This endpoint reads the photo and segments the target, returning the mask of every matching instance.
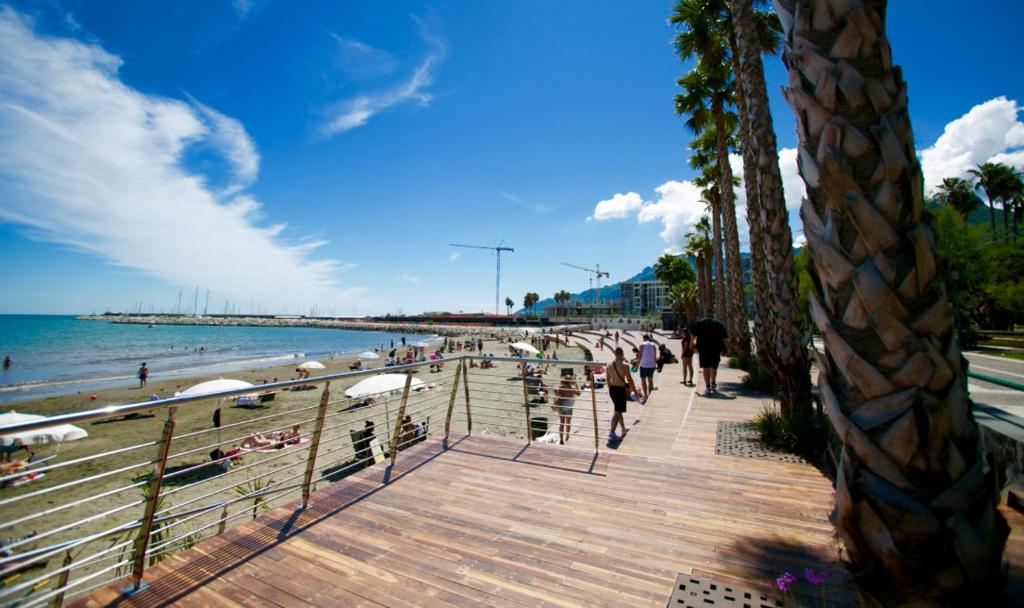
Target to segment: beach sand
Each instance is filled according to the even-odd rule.
[[[42,445],[35,450],[39,456],[57,455],[47,465],[133,446],[140,448],[47,472],[44,477],[22,487],[0,489],[0,521],[9,523],[31,518],[0,530],[0,537],[16,537],[58,529],[57,533],[33,541],[18,551],[109,529],[138,520],[143,513],[141,486],[145,484],[166,417],[166,410],[129,419],[103,420],[83,424],[90,437],[60,446]],[[303,436],[311,434],[323,389],[312,390],[279,392],[275,400],[260,408],[237,407],[229,401],[185,403],[176,411],[174,437],[167,473],[185,471],[165,482],[163,509],[183,510],[230,498],[268,484],[287,486],[301,483],[308,450],[302,446],[262,453],[249,453],[226,475],[218,465],[208,465],[211,450],[219,444],[226,450],[251,433],[282,429],[298,423]],[[371,406],[352,407],[354,401],[343,397],[344,390],[366,376],[332,382],[330,402],[313,487],[334,481],[358,468],[343,468],[353,460],[350,430],[362,429],[366,419],[376,422],[376,434],[386,452],[393,429],[383,427],[387,412],[393,421],[400,399],[398,394]],[[473,432],[525,437],[522,384],[516,381],[517,364],[500,362],[495,370],[470,370],[470,383],[474,391]],[[152,382],[145,388],[121,387],[25,401],[5,408],[48,416],[146,400],[153,394],[163,398],[213,377],[205,376]],[[411,395],[407,409],[416,422],[428,422],[431,435],[443,431],[456,363],[450,361],[440,373],[430,373],[426,367],[414,373],[426,383],[437,383],[438,389]],[[190,532],[200,539],[215,533],[220,509],[176,522],[166,537]],[[287,380],[296,376],[295,364],[230,373],[225,376],[255,383],[271,379]],[[108,566],[128,556],[119,548],[73,574],[73,579]],[[318,376],[348,371],[355,355],[320,361],[327,367]],[[251,516],[254,505],[251,499],[229,506],[229,514],[241,513],[228,527]],[[452,428],[466,428],[463,389],[459,387]],[[507,343],[485,340],[484,353],[507,356]],[[84,549],[83,556],[111,547],[118,539],[108,538],[96,541]],[[560,359],[584,359],[580,347],[559,347],[557,354]],[[259,506],[276,506],[300,496],[295,488]],[[219,405],[224,429],[213,431],[212,415]],[[48,494],[41,490],[85,479],[89,480]],[[59,566],[60,556],[51,559],[47,570]],[[51,509],[59,509],[39,519],[33,515]],[[168,545],[168,549],[181,550],[188,543]],[[78,500],[87,501],[68,509],[63,507]],[[208,483],[192,487],[187,484],[208,479]],[[383,365],[383,358],[363,363]],[[547,406],[543,415],[554,417]],[[133,506],[109,513],[125,504]],[[127,469],[109,476],[110,470]]]

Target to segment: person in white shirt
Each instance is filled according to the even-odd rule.
[[[656,344],[652,340],[650,334],[644,334],[644,341],[640,346],[640,352],[639,373],[641,380],[641,387],[643,394],[641,398],[641,404],[645,404],[651,394],[655,389],[653,379],[655,370],[657,366],[657,359],[658,349]]]

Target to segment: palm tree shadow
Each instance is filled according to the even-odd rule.
[[[724,581],[776,596],[782,595],[776,585],[779,577],[786,577],[791,582],[786,591],[785,606],[805,606],[811,608],[858,606],[858,595],[853,578],[833,551],[825,547],[814,547],[777,538],[747,536],[739,538],[727,552],[733,558],[743,562],[744,571],[741,581]],[[710,578],[720,578],[710,573],[700,573]],[[698,576],[699,571],[695,570],[693,575]]]

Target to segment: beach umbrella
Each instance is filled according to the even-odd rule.
[[[7,447],[20,446],[53,442],[61,442],[82,439],[88,436],[87,431],[77,426],[69,424],[64,424],[51,427],[0,435],[0,445]],[[0,415],[0,427],[16,424],[46,420],[46,416],[19,413],[11,411]]]
[[[246,388],[255,388],[253,384],[245,381],[232,379],[221,379],[214,380],[203,382],[175,394],[175,396],[196,396]]]
[[[318,361],[308,361],[299,365],[297,369],[310,370],[322,370],[326,368],[324,364],[323,364]]]
[[[358,357],[365,359],[379,359],[380,355],[374,352],[370,351],[366,351],[359,353]]]
[[[539,350],[529,344],[522,342],[517,342],[510,345],[514,348],[521,351],[532,354],[538,354]]]
[[[405,384],[407,375],[403,374],[380,374],[366,379],[345,390],[345,396],[352,398],[359,398],[397,390],[402,390]],[[424,384],[422,380],[414,377],[411,382],[411,388],[415,388]]]

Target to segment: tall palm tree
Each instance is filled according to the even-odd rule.
[[[511,297],[506,297],[505,301],[505,305],[507,310],[507,314],[511,314],[511,309],[515,304]]]
[[[792,237],[779,166],[776,140],[767,95],[761,54],[778,49],[777,21],[773,16],[755,11],[752,0],[728,0],[730,15],[734,64],[739,66],[737,82],[742,84],[743,94],[739,109],[743,119],[740,132],[747,155],[756,160],[756,171],[752,174],[745,170],[746,179],[758,182],[752,206],[748,194],[748,218],[753,207],[755,211],[751,229],[752,257],[763,259],[762,277],[758,277],[755,266],[755,280],[766,290],[757,298],[767,311],[762,326],[770,318],[770,327],[761,327],[760,332],[771,331],[768,368],[779,388],[780,408],[785,414],[808,415],[813,411],[808,356],[798,294],[798,280],[792,246]]]
[[[713,277],[712,284],[712,314],[729,327],[729,311],[726,306],[727,292],[725,288],[725,266],[723,262],[722,248],[723,244],[720,197],[717,182],[717,170],[714,164],[702,166],[702,174],[693,179],[694,184],[701,189],[702,200],[705,201],[711,214],[711,225],[708,237],[708,244],[710,248],[709,264],[711,268]],[[691,156],[691,166],[695,161],[696,156]]]
[[[998,501],[993,475],[982,454],[958,344],[954,338],[954,319],[936,255],[934,236],[924,211],[923,180],[909,121],[906,89],[885,34],[886,0],[863,0],[851,3],[774,0],[785,38],[784,61],[789,74],[785,96],[795,113],[799,138],[798,162],[808,192],[801,211],[812,264],[810,269],[816,288],[810,299],[811,317],[824,338],[825,352],[820,359],[819,385],[823,404],[841,442],[833,519],[867,595],[884,605],[994,605],[990,595],[1000,593],[1001,556],[1009,528],[995,506]]]
[[[742,357],[749,356],[750,344],[742,276],[739,260],[739,241],[735,210],[735,194],[733,190],[733,174],[728,160],[730,135],[734,132],[727,124],[728,107],[733,102],[734,82],[728,70],[722,63],[714,65],[699,65],[686,74],[676,82],[684,91],[676,96],[676,114],[687,114],[686,126],[696,134],[711,126],[715,129],[716,139],[719,192],[724,226],[728,268],[726,276],[728,295],[726,302],[729,307],[729,330],[733,352]]]
[[[977,168],[969,170],[968,173],[975,178],[975,186],[983,190],[988,200],[990,215],[990,231],[994,240],[996,232],[995,211],[995,201],[1003,202],[1003,211],[1004,238],[1008,230],[1008,220],[1006,210],[1006,200],[1012,196],[1012,190],[1014,186],[1014,182],[1017,178],[1015,171],[1007,165],[1000,163],[987,162],[980,164]]]
[[[704,266],[706,263],[704,256],[704,244],[699,237],[690,232],[684,252],[685,257],[695,260],[698,307],[701,314],[706,316],[707,312],[708,295],[704,281]]]
[[[984,202],[977,195],[971,183],[963,178],[955,177],[951,178],[944,178],[942,185],[938,186],[937,198],[955,210],[966,220],[968,215]]]
[[[714,301],[711,262],[712,258],[711,231],[711,221],[708,215],[703,215],[697,223],[693,226],[693,230],[686,235],[687,241],[686,254],[697,261],[697,281],[700,295],[701,313],[705,316],[710,316],[714,308]]]

